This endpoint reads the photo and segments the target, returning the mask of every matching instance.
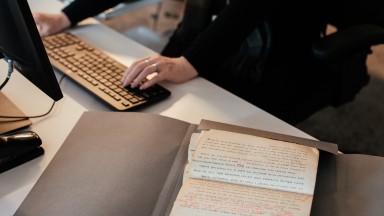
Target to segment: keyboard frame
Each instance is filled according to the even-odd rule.
[[[47,41],[51,40],[54,38],[61,37],[67,35],[77,38],[82,43],[88,47],[97,51],[102,57],[107,58],[114,63],[113,64],[123,70],[123,71],[128,67],[89,43],[77,36],[69,32],[63,32],[55,35],[45,37],[43,40],[49,59],[51,63],[52,67],[60,73],[68,77],[84,89],[104,103],[112,108],[117,111],[134,111],[136,110],[165,99],[171,95],[171,93],[169,90],[158,84],[156,84],[148,90],[133,89],[129,87],[123,89],[129,92],[141,99],[138,102],[134,103],[120,96],[116,99],[110,95],[114,94],[118,94],[112,90],[108,92],[102,89],[108,88],[105,84],[95,80],[97,83],[96,85],[86,79],[94,79],[86,74],[81,74],[74,69],[70,69],[61,62],[60,63],[60,59],[54,58],[52,56],[52,50],[47,47]],[[142,95],[154,89],[157,89],[163,93],[159,95],[148,99],[144,99],[142,98],[147,98]],[[71,47],[64,48],[72,51],[70,52],[75,52],[75,55],[81,55],[82,53],[87,51],[81,51],[71,50]]]

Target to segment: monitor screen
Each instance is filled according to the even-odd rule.
[[[52,67],[47,56],[46,52],[29,7],[27,0],[0,0],[0,57],[5,57],[13,60],[13,67],[37,87],[47,95],[56,101],[63,97],[60,87],[56,78]]]

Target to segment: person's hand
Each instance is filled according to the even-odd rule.
[[[131,85],[132,89],[139,86],[141,89],[145,89],[161,81],[166,80],[175,83],[180,83],[185,82],[197,76],[199,74],[192,65],[183,57],[174,58],[170,58],[163,56],[159,55],[155,55],[147,58],[141,59],[133,63],[127,70],[123,76],[122,81],[123,86]],[[141,82],[146,79],[145,78],[154,73],[156,74],[152,78],[145,82]]]
[[[33,16],[34,19],[40,34],[42,37],[54,34],[59,32],[62,31],[67,28],[71,25],[70,21],[67,16],[63,13],[52,14],[48,13],[44,13],[38,12],[40,13],[34,13]]]

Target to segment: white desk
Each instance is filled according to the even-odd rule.
[[[169,98],[140,111],[142,112],[155,113],[197,124],[203,119],[213,120],[297,136],[313,138],[303,132],[270,115],[262,110],[201,78],[197,78],[186,83],[177,85],[166,83],[161,83],[173,93]],[[61,86],[65,96],[59,101],[51,114],[45,118],[33,119],[32,130],[39,134],[43,141],[43,146],[46,151],[44,155],[34,160],[1,174],[0,175],[0,216],[6,216],[13,215],[51,160],[82,113],[87,110],[112,111],[71,81],[65,79]],[[102,25],[94,24],[79,27],[73,32],[127,65],[131,64],[137,58],[153,54],[153,51],[146,48],[118,33]],[[27,114],[39,114],[45,112],[50,105],[51,100],[32,85],[22,76],[16,72],[2,91]],[[55,0],[29,0],[31,9],[35,11],[57,12],[62,7],[61,3]],[[1,60],[0,67],[0,73],[6,72],[6,63]],[[86,23],[96,23],[93,19]]]

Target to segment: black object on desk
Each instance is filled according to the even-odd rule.
[[[0,173],[8,170],[22,164],[35,158],[43,154],[44,154],[44,150],[41,146],[42,142],[39,136],[35,132],[29,131],[24,131],[20,132],[16,132],[7,134],[0,135]]]

